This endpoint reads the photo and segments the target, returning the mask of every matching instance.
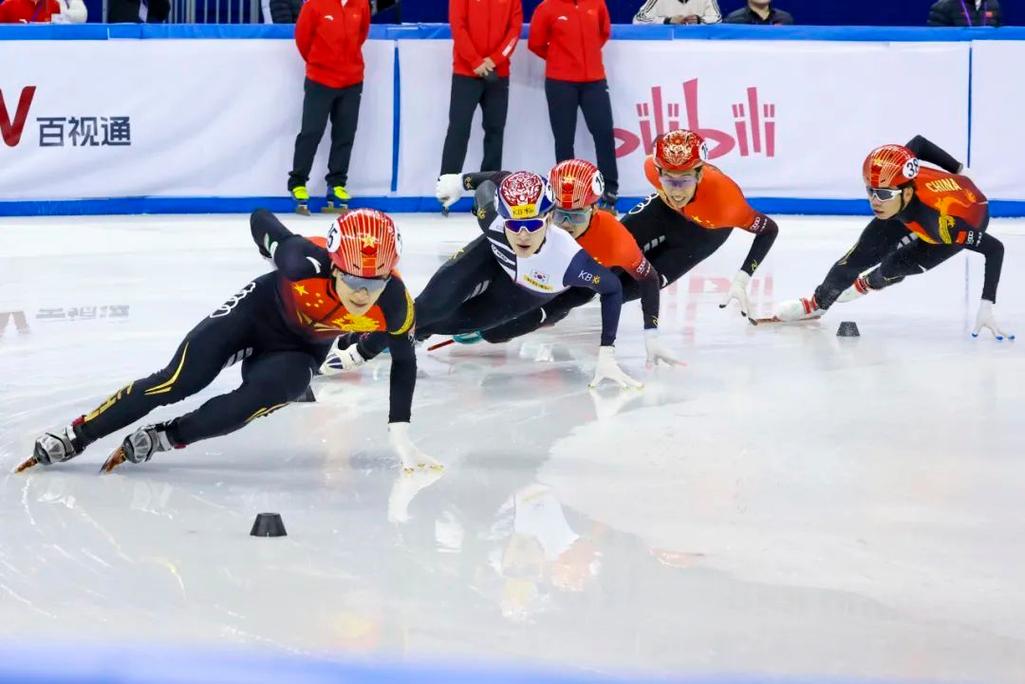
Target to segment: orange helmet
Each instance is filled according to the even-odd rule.
[[[596,203],[603,195],[605,188],[603,175],[593,163],[583,160],[573,159],[560,162],[550,171],[549,178],[555,198],[555,206],[560,209],[569,210],[583,209]]]
[[[704,163],[708,158],[707,144],[699,134],[683,129],[668,132],[656,139],[653,159],[655,166],[662,171],[677,172],[689,171]]]
[[[863,176],[866,187],[875,188],[900,188],[910,184],[919,173],[920,164],[919,160],[909,148],[900,145],[888,144],[874,149],[866,158],[863,164]]]
[[[327,250],[334,265],[344,273],[364,278],[379,278],[389,275],[399,260],[401,245],[399,234],[391,218],[383,212],[372,209],[358,209],[340,217],[332,224],[327,237]]]

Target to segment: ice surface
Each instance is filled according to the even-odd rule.
[[[752,672],[1011,682],[1025,681],[1025,436],[1020,417],[1025,390],[1025,347],[967,335],[981,289],[982,257],[960,256],[925,275],[835,309],[819,323],[755,328],[717,303],[751,242],[738,233],[717,254],[663,293],[661,333],[689,364],[685,369],[644,370],[640,306],[627,305],[616,346],[623,365],[648,383],[643,392],[588,391],[601,319],[596,305],[576,312],[557,327],[506,345],[453,346],[421,356],[412,430],[422,447],[448,464],[444,475],[402,476],[385,443],[387,356],[350,378],[315,381],[318,403],[291,406],[238,432],[99,478],[96,469],[121,435],[105,438],[73,462],[20,476],[0,474],[0,636],[27,640],[161,642],[419,659],[514,661],[595,671]],[[5,473],[29,455],[34,436],[93,408],[115,389],[166,364],[183,333],[266,267],[251,243],[246,216],[88,218],[0,219],[0,313],[0,403],[0,468]],[[863,219],[780,217],[782,235],[752,284],[752,304],[765,315],[780,298],[806,295],[858,235]],[[467,215],[449,217],[399,216],[406,251],[400,268],[414,292],[476,229]],[[1025,334],[1025,222],[994,220],[990,229],[1008,247],[996,315],[1007,328]],[[289,537],[250,539],[253,517],[264,510],[282,513]],[[165,420],[238,383],[236,367],[198,397],[152,414]],[[329,219],[288,217],[292,229],[322,234]],[[839,321],[856,320],[861,338],[836,339]]]

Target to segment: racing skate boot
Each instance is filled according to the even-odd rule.
[[[101,467],[100,473],[109,473],[126,461],[138,464],[150,460],[153,454],[181,447],[173,442],[167,434],[168,423],[161,423],[139,428],[124,439],[121,446],[116,449]]]

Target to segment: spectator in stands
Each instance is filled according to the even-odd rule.
[[[292,170],[289,175],[288,189],[295,201],[302,203],[310,198],[306,186],[317,149],[330,117],[332,130],[327,179],[327,198],[333,208],[345,207],[351,197],[346,187],[350,160],[357,127],[364,75],[363,46],[369,35],[371,9],[368,0],[308,0],[301,8],[295,31],[295,42],[306,64],[306,74],[301,129],[296,139]]]
[[[443,148],[440,174],[462,173],[473,116],[478,104],[482,112],[484,136],[484,152],[480,171],[502,170],[503,140],[508,108],[510,60],[518,40],[523,21],[521,0],[449,0],[449,16],[453,39],[453,71],[450,100],[448,129]]]
[[[264,4],[264,17],[270,16],[270,21],[265,21],[265,23],[287,24],[294,24],[298,21],[299,14],[303,4],[302,0],[263,0]]]
[[[606,181],[606,192],[600,204],[606,207],[614,205],[618,191],[618,178],[611,102],[602,57],[602,48],[611,35],[611,22],[605,0],[543,0],[535,11],[530,25],[528,45],[530,50],[546,61],[545,88],[551,125],[555,141],[556,162],[575,158],[574,145],[578,109],[582,110],[586,124],[594,140],[597,164]]]
[[[165,23],[170,15],[170,0],[109,0],[107,18],[108,23]]]
[[[60,13],[60,6],[57,0],[4,0],[3,4],[0,4],[0,23],[47,23],[51,21],[51,16]]]
[[[928,26],[947,26],[951,27],[980,26],[999,27],[1002,22],[1001,11],[999,0],[939,0],[931,7],[927,23]]]
[[[653,23],[674,24],[713,24],[722,22],[722,17],[717,0],[647,0],[633,18],[633,24],[649,24]]]
[[[729,24],[774,25],[794,25],[794,20],[790,13],[773,7],[770,0],[748,0],[746,6],[730,13],[723,22]]]

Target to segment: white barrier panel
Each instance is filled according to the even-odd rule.
[[[859,168],[867,152],[881,143],[906,141],[919,132],[962,158],[967,150],[968,88],[968,43],[848,43],[789,41],[612,41],[605,50],[616,128],[621,195],[648,194],[641,163],[657,133],[676,127],[699,129],[708,137],[714,162],[736,178],[749,196],[818,198],[863,198]],[[432,195],[447,123],[447,104],[451,74],[451,43],[447,41],[400,41],[401,87],[401,117],[399,195]],[[543,85],[543,62],[529,53],[522,41],[514,57],[503,166],[547,171],[555,160]],[[477,113],[465,170],[479,169],[482,136]],[[581,116],[577,132],[577,156],[594,159],[593,147]]]
[[[293,42],[285,40],[114,40],[110,41],[0,41],[0,64],[18,67],[0,70],[0,85],[7,114],[0,151],[0,199],[129,197],[133,196],[198,197],[269,196],[285,194],[295,138],[300,126],[304,66]],[[390,190],[392,171],[394,41],[368,41],[364,49],[367,71],[358,132],[350,172],[350,187],[356,194],[383,195]],[[311,176],[311,192],[323,193],[329,134],[325,137]]]
[[[1022,113],[1025,109],[1025,94],[1020,84],[1020,75],[1014,76],[1025,62],[1025,42],[977,41],[973,43],[972,66],[972,146],[970,171],[982,190],[988,197],[1012,200],[1025,200],[1025,174],[1022,162],[1025,157],[1025,133],[1022,129]]]

